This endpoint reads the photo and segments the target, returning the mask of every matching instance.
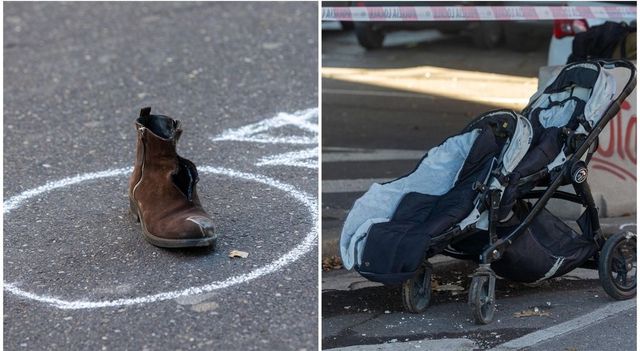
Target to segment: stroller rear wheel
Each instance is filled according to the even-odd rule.
[[[490,324],[493,320],[495,309],[495,275],[483,274],[481,275],[474,275],[469,290],[469,304],[471,308],[474,320],[476,324]]]
[[[600,253],[599,263],[598,268],[600,281],[607,294],[618,300],[623,300],[633,298],[636,294],[636,276],[637,272],[636,253],[636,235],[632,233],[624,232],[615,234],[606,240],[605,244]]]
[[[430,303],[431,295],[431,286],[432,266],[427,261],[418,271],[416,275],[403,283],[402,292],[403,306],[408,312],[415,313],[420,313],[424,312]]]

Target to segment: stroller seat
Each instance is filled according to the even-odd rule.
[[[530,121],[533,128],[533,138],[530,149],[510,176],[502,198],[500,213],[501,218],[507,215],[515,204],[517,199],[537,186],[547,186],[554,176],[553,172],[561,169],[563,165],[584,141],[608,111],[613,111],[610,105],[623,93],[622,85],[618,86],[612,71],[625,69],[597,62],[583,62],[565,66],[561,71],[531,98],[529,104],[521,113]],[[598,145],[596,141],[582,159],[587,165]],[[562,185],[571,184],[570,178],[564,177]]]
[[[521,158],[529,145],[511,141],[517,139],[530,140],[531,128],[525,119],[508,110],[496,110],[480,116],[459,134],[449,138],[429,151],[411,173],[387,183],[373,185],[354,205],[345,222],[341,238],[341,252],[344,266],[349,269],[354,267],[368,279],[389,284],[400,283],[413,275],[422,262],[431,239],[441,235],[453,227],[465,228],[479,220],[481,211],[474,183],[488,184],[491,173],[505,163],[500,161],[506,155],[512,158]],[[515,165],[519,159],[506,163]]]

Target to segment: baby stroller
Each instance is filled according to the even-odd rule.
[[[587,182],[587,166],[597,147],[598,135],[620,109],[620,105],[636,86],[635,66],[626,60],[581,62],[565,66],[547,85],[536,93],[521,114],[508,110],[491,111],[476,118],[463,131],[430,150],[411,173],[385,184],[375,184],[355,203],[346,220],[341,235],[340,248],[344,266],[348,269],[354,268],[367,279],[388,284],[402,284],[403,304],[408,311],[419,313],[427,308],[431,294],[431,266],[427,260],[438,253],[476,261],[479,265],[473,274],[469,291],[469,302],[476,324],[487,324],[493,320],[495,309],[495,283],[497,275],[513,281],[535,283],[565,274],[578,267],[597,267],[604,290],[615,299],[628,299],[636,295],[636,233],[624,232],[605,238],[600,228],[597,209]],[[576,232],[544,208],[552,197],[581,204],[586,209],[577,220],[581,233]],[[559,190],[560,185],[573,185],[574,193]],[[613,71],[624,79],[615,80]],[[526,200],[538,199],[532,204]]]

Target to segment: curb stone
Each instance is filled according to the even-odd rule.
[[[393,351],[416,350],[426,350],[469,351],[477,350],[479,348],[472,340],[461,338],[455,339],[443,339],[433,340],[427,339],[415,341],[403,342],[391,342],[383,344],[365,345],[359,345],[339,348],[329,349],[335,351]]]

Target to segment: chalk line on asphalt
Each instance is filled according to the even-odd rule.
[[[312,121],[318,118],[318,108],[310,108],[292,113],[282,112],[271,118],[237,128],[225,130],[218,136],[211,138],[212,141],[235,141],[276,144],[295,144],[293,145],[313,144],[317,145],[318,141],[318,124]],[[318,168],[318,147],[308,149],[284,153],[263,157],[255,164],[258,166],[287,166],[316,169]],[[293,127],[312,134],[312,136],[295,136],[291,135],[285,136],[274,135],[269,133],[284,127]]]
[[[4,281],[4,289],[9,292],[18,296],[48,304],[59,309],[86,309],[123,306],[141,304],[175,299],[181,297],[204,293],[225,288],[253,280],[257,278],[274,272],[289,264],[294,262],[310,251],[317,244],[318,228],[318,221],[317,202],[315,198],[291,185],[266,176],[242,172],[231,169],[207,166],[199,167],[202,173],[216,174],[258,182],[276,188],[285,192],[305,206],[311,215],[313,225],[312,228],[302,241],[288,252],[276,260],[264,266],[247,273],[230,277],[221,281],[216,281],[201,286],[131,298],[126,298],[103,301],[77,300],[67,300],[58,297],[38,294],[21,289],[17,282],[8,283]],[[28,190],[10,198],[3,203],[5,215],[18,208],[28,199],[41,195],[53,190],[80,183],[85,181],[130,174],[133,168],[121,168],[105,171],[83,174],[48,183],[33,189]]]
[[[229,129],[224,131],[218,136],[211,138],[212,141],[238,141],[277,144],[281,143],[290,144],[317,144],[318,124],[311,121],[319,116],[317,107],[291,113],[280,112],[274,117],[270,118],[234,129]],[[282,136],[272,135],[267,132],[275,129],[289,126],[294,127],[313,134],[313,136]]]
[[[317,158],[319,148],[313,148],[290,152],[269,156],[262,157],[256,164],[257,166],[278,165],[290,166],[306,168],[318,169],[318,161],[312,161],[313,158]]]
[[[630,227],[638,225],[635,223],[624,223],[619,226],[619,229],[622,230],[627,227]]]

